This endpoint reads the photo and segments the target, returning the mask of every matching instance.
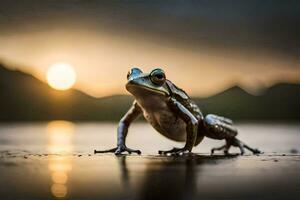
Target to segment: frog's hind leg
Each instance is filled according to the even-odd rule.
[[[254,154],[263,154],[263,152],[256,148],[254,149],[245,144],[244,143],[244,147],[249,150]]]
[[[227,155],[229,154],[229,150],[231,146],[238,147],[240,149],[241,155],[245,154],[245,149],[247,149],[253,153],[254,154],[261,154],[262,152],[258,149],[253,148],[247,145],[235,137],[234,138],[228,139],[226,139],[226,144],[219,147],[213,148],[211,150],[211,155],[213,155],[215,151],[219,151],[224,150],[224,154]]]
[[[238,147],[240,150],[242,156],[245,152],[244,144],[239,140],[237,138],[233,138],[232,141],[232,146]]]
[[[245,152],[244,148],[245,149],[248,149],[250,151],[254,154],[259,154],[264,153],[258,149],[254,148],[251,147],[239,140],[240,139],[235,138],[233,139],[233,144],[231,145],[238,147],[240,149],[242,156]]]
[[[209,114],[205,117],[204,122],[206,130],[206,136],[210,138],[222,140],[223,139],[227,139],[225,140],[229,143],[231,142],[230,139],[234,138],[238,133],[237,129],[233,126],[233,121],[224,117],[218,116],[213,114]]]
[[[226,145],[226,144],[223,145],[219,147],[216,147],[211,149],[211,155],[213,155],[215,151],[220,151],[224,149],[225,149]]]
[[[225,152],[223,153],[227,155],[229,154],[229,150],[232,144],[230,141],[226,140],[226,143],[223,145],[219,147],[212,148],[211,151],[211,155],[213,155],[215,151],[219,151],[223,150]]]
[[[225,139],[226,143],[226,144],[220,147],[214,148],[211,150],[211,154],[218,150],[224,150],[224,153],[227,154],[230,148],[233,144],[233,140],[238,133],[236,128],[233,125],[233,124],[232,120],[219,116],[212,114],[208,114],[204,119],[206,131],[206,136],[210,138],[215,139],[221,140]]]

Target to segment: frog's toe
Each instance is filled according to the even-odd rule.
[[[111,148],[113,149],[103,150],[94,150],[94,154],[101,153],[112,153],[116,151],[118,149],[116,148]]]
[[[117,148],[114,153],[116,155],[121,155],[122,153],[123,151],[124,153],[124,150],[120,148]]]
[[[178,148],[174,147],[173,149],[166,151],[159,151],[159,154],[167,155],[168,156],[180,156],[184,155],[191,154],[191,151],[185,148]]]
[[[173,153],[172,155],[179,156],[188,155],[192,154],[191,151],[184,149],[182,149],[178,151]]]
[[[223,145],[219,147],[216,147],[211,149],[211,155],[213,155],[215,151],[219,151],[225,149],[224,151],[224,153],[226,153],[225,151],[227,151],[228,154],[228,150],[226,150],[225,148],[226,148],[226,145]]]
[[[135,153],[139,155],[141,154],[141,151],[139,150],[137,150],[129,148],[126,147],[126,150],[129,154],[134,153]]]
[[[180,148],[178,148],[174,147],[173,149],[164,151],[163,150],[159,150],[158,153],[158,154],[163,155],[169,154],[175,152],[176,152],[180,150]]]
[[[257,155],[258,154],[263,154],[265,152],[258,150],[260,149],[253,149],[253,154]]]
[[[124,147],[118,147],[115,152],[115,155],[120,155],[124,152],[128,152],[129,154],[133,153],[137,153],[139,156],[141,153],[141,151],[140,150],[136,150],[126,147],[122,146]]]

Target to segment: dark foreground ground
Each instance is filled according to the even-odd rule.
[[[300,191],[300,154],[268,154],[257,156],[248,155],[244,156],[226,156],[218,155],[214,156],[204,155],[196,155],[185,157],[139,156],[124,156],[80,154],[65,155],[53,154],[32,154],[22,151],[2,151],[0,155],[0,199],[6,200],[15,199],[123,199],[225,199],[299,199]]]
[[[210,199],[214,200],[223,199],[250,199],[261,200],[276,199],[281,200],[300,199],[300,125],[284,123],[241,123],[237,125],[240,139],[252,147],[261,149],[265,154],[258,156],[249,155],[243,156],[210,156],[209,152],[212,147],[223,145],[224,141],[214,140],[206,138],[192,151],[198,154],[188,157],[164,157],[156,155],[158,150],[167,150],[176,147],[182,147],[184,144],[171,141],[158,134],[149,124],[141,123],[134,123],[130,128],[127,140],[128,147],[139,149],[143,152],[143,156],[125,156],[117,157],[111,154],[99,155],[92,154],[94,149],[105,149],[115,147],[117,123],[76,123],[64,121],[52,121],[41,123],[32,123],[0,124],[0,200],[42,200],[46,199],[75,200],[84,200],[89,199],[102,200],[142,200],[146,199],[153,200],[159,199],[168,200]],[[235,153],[239,152],[237,148],[231,148],[230,152]]]

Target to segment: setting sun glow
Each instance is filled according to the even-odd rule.
[[[66,63],[56,63],[52,65],[51,65],[47,72],[46,77],[47,75],[47,81],[50,86],[55,89],[60,90],[65,90],[69,89],[75,84],[76,80],[76,74],[72,66]]]

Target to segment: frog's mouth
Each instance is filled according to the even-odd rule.
[[[168,95],[167,93],[161,90],[149,87],[143,85],[139,85],[135,84],[130,81],[130,83],[129,81],[126,85],[127,92],[128,91],[133,95],[147,95],[147,93],[151,93],[152,95],[154,94],[166,96]]]

